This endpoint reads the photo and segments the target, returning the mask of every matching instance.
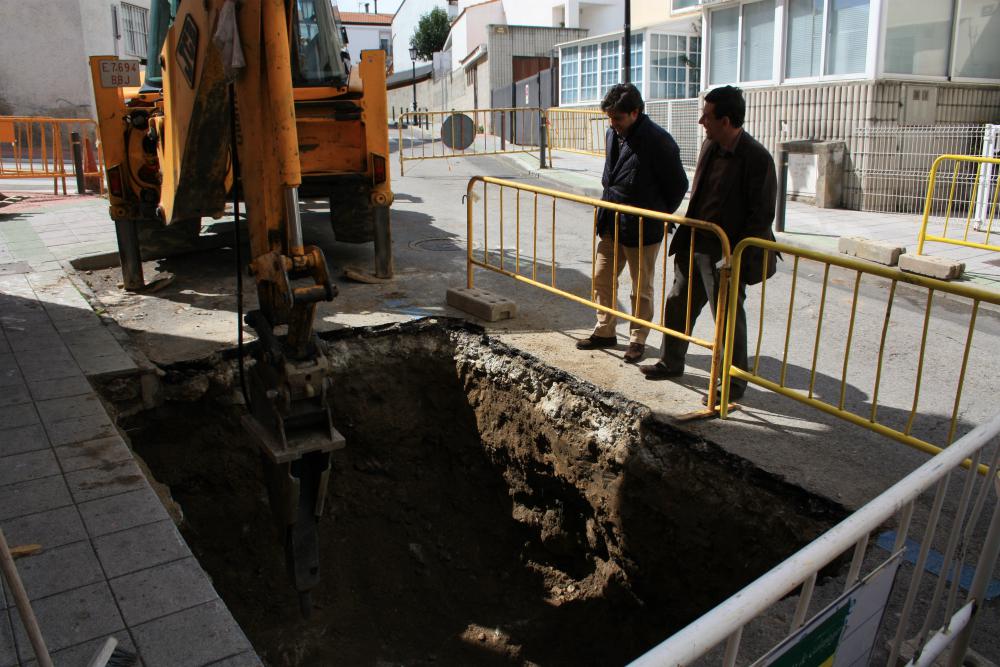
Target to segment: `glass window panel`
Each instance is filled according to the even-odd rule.
[[[952,25],[952,3],[916,3],[911,0],[889,0],[886,19],[885,71],[890,73],[930,75],[943,76],[947,74],[948,50]]]
[[[561,50],[560,67],[560,103],[574,103],[577,101],[578,89],[578,62],[579,54],[578,47],[569,47]]]
[[[631,61],[630,65],[630,79],[633,84],[641,89],[642,83],[643,49],[643,33],[631,35],[631,40],[630,57]]]
[[[963,77],[1000,79],[1000,4],[1000,0],[962,0],[956,32],[954,75]]]
[[[825,70],[827,74],[849,74],[864,73],[867,55],[869,0],[830,0],[830,12],[827,29],[827,49]]]
[[[616,40],[612,41],[601,43],[601,87],[604,92],[615,84],[620,82],[621,74],[621,68],[619,60],[620,42]]]
[[[715,85],[735,82],[737,77],[737,63],[739,42],[738,29],[740,7],[735,7],[726,9],[714,11],[710,13],[711,47],[711,59],[709,76],[711,85]]]
[[[581,78],[580,101],[595,100],[598,95],[598,44],[582,46],[580,54],[581,56]]]
[[[699,0],[672,0],[672,6],[673,10],[677,10],[694,7],[698,6]]]
[[[751,81],[768,80],[773,78],[774,18],[774,0],[766,0],[743,6],[743,21],[741,81]]]
[[[816,76],[820,74],[821,45],[825,0],[790,0],[788,7],[788,22],[786,52],[786,77],[792,78],[797,77]]]

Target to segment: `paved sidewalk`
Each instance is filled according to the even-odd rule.
[[[176,529],[87,378],[136,371],[136,365],[67,276],[59,260],[115,248],[111,221],[81,224],[76,205],[71,201],[46,207],[45,224],[35,222],[31,203],[0,208],[0,523],[11,545],[39,543],[43,551],[16,562],[56,665],[85,666],[107,636],[113,635],[127,648],[138,651],[143,664],[152,666],[260,664],[248,641]],[[33,663],[33,653],[6,585],[0,592],[0,667]]]
[[[820,209],[806,203],[790,201],[786,203],[785,232],[776,234],[778,240],[827,252],[837,253],[838,239],[842,236],[858,236],[880,241],[887,241],[907,248],[909,252],[916,252],[917,240],[921,219],[919,215],[868,212],[839,209]],[[507,163],[523,172],[536,176],[553,187],[578,194],[599,198],[602,193],[600,182],[604,158],[556,150],[552,169],[541,169],[536,155],[516,154],[499,156]],[[1000,291],[1000,253],[953,245],[929,244],[925,248],[926,254],[966,263],[966,270],[961,282]],[[686,199],[677,213],[682,214],[688,204]]]

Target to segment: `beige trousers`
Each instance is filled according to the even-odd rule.
[[[640,270],[639,262],[640,248],[632,248],[618,244],[617,275],[614,275],[614,239],[599,238],[596,253],[594,288],[596,302],[601,305],[617,309],[619,304],[612,302],[612,288],[627,263],[631,279],[631,315],[648,321],[652,321],[653,311],[654,280],[656,265],[656,260],[661,243],[642,246],[641,283],[637,290],[636,277]],[[597,311],[597,324],[592,335],[603,337],[615,336],[616,317],[602,311]],[[630,321],[630,343],[645,343],[649,329]]]

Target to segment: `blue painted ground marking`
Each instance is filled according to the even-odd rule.
[[[940,577],[944,559],[943,554],[931,548],[928,554],[924,570]],[[919,557],[920,544],[914,540],[908,538],[905,543],[903,559],[913,566]],[[879,536],[876,542],[877,546],[891,553],[896,539],[896,531],[887,531]],[[964,564],[962,568],[959,583],[961,588],[968,591],[974,577],[974,568],[968,564]],[[1000,595],[1000,582],[993,578],[988,585],[984,595],[985,600],[990,600]],[[947,580],[951,581],[950,573]]]

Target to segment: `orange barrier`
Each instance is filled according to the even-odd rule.
[[[77,177],[77,168],[74,162],[71,142],[72,134],[77,133],[80,139],[81,171],[85,185],[84,190],[93,190],[103,194],[104,180],[96,122],[90,119],[0,116],[0,179],[25,179],[52,178],[54,194],[58,195],[60,183],[63,195],[67,194],[66,179]],[[95,146],[99,156],[94,157]]]

